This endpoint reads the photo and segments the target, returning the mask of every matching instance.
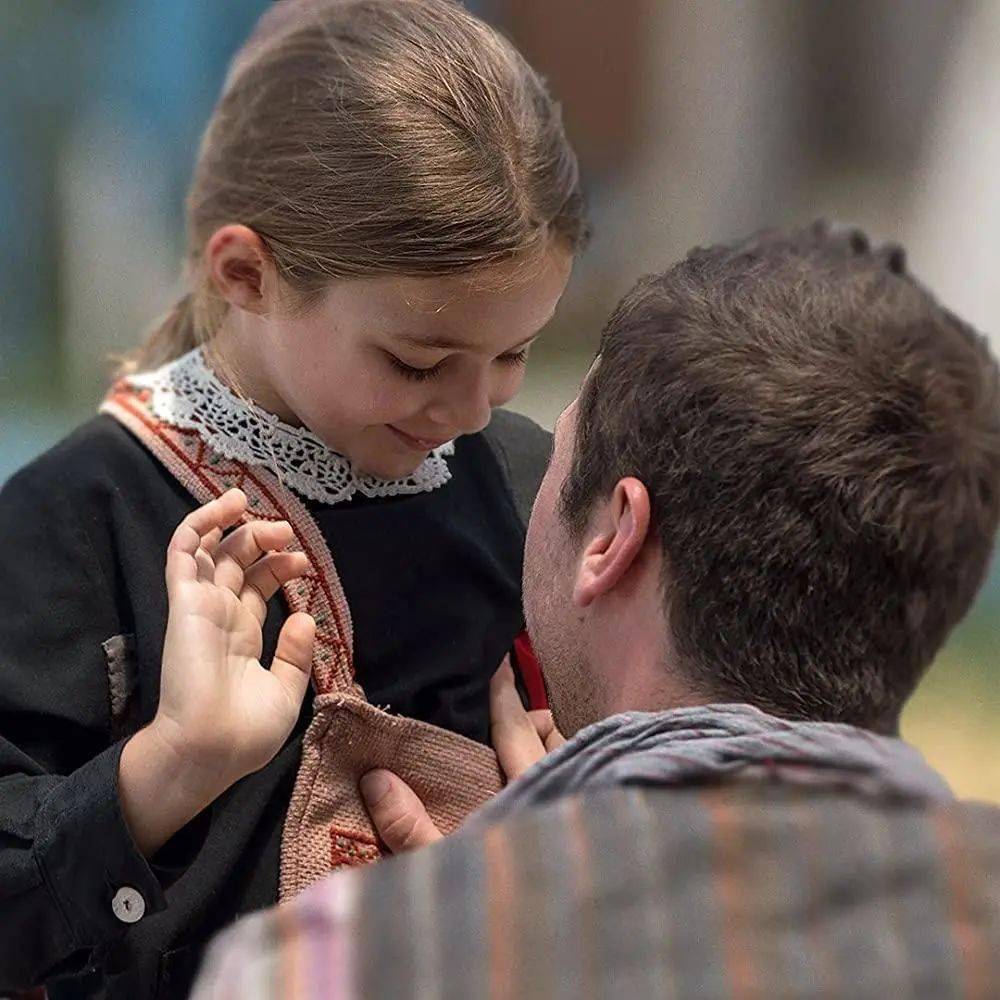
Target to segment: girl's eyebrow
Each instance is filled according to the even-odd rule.
[[[424,338],[406,334],[397,334],[396,339],[410,346],[427,349],[448,350],[465,350],[469,348],[469,344],[459,342],[446,337],[434,336]],[[540,333],[535,333],[520,343],[507,349],[504,353],[510,353],[515,352],[527,346],[538,337]]]
[[[424,338],[406,334],[398,334],[397,339],[404,343],[414,347],[445,350],[459,350],[467,348],[469,345],[445,337],[435,336]]]
[[[469,345],[444,336],[432,335],[425,337],[404,333],[390,334],[403,343],[418,348],[444,350],[465,350]],[[507,349],[504,353],[513,353],[524,348],[537,338],[552,319],[557,311],[555,306],[535,333],[520,343]]]

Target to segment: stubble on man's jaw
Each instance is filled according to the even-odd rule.
[[[546,680],[550,705],[557,728],[568,739],[577,732],[606,716],[607,694],[603,680],[593,669],[585,654],[577,652],[571,652],[567,649],[560,652],[552,651],[551,655],[553,665],[551,670],[547,670],[544,657],[539,658]]]

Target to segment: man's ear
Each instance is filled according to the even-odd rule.
[[[273,304],[271,300],[276,286],[276,270],[270,254],[260,236],[247,226],[232,224],[217,229],[207,243],[205,257],[212,280],[221,297],[232,305],[254,313],[267,314]]]
[[[640,480],[630,477],[618,481],[609,501],[595,518],[588,533],[589,537],[579,565],[573,593],[573,603],[579,607],[585,607],[617,586],[635,563],[647,539],[650,523],[650,502],[647,490]]]

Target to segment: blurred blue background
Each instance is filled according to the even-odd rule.
[[[988,333],[1000,333],[1000,187],[995,168],[1000,156],[1000,4],[967,0],[858,0],[805,4],[789,0],[635,0],[582,4],[575,0],[481,0],[467,6],[506,31],[545,75],[563,102],[568,128],[584,167],[596,230],[593,246],[578,266],[560,314],[540,344],[516,407],[550,425],[586,371],[599,328],[613,304],[640,273],[665,266],[692,245],[735,236],[764,224],[801,223],[821,215],[861,224],[874,236],[903,241],[912,267],[950,306]],[[176,296],[182,245],[183,200],[195,150],[229,61],[267,1],[142,0],[0,0],[0,482],[94,410],[108,379],[110,357],[132,345]],[[958,629],[906,715],[905,730],[963,793],[1000,800],[1000,739],[997,653],[1000,574],[995,570],[973,615]]]

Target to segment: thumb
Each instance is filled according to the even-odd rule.
[[[364,775],[360,782],[360,790],[373,824],[384,843],[394,853],[428,845],[442,839],[442,835],[430,818],[422,802],[408,785],[393,773],[385,770],[373,770]]]
[[[285,622],[279,635],[274,659],[271,666],[271,672],[280,682],[295,705],[300,706],[307,690],[311,675],[313,648],[315,636],[315,622],[311,616],[302,612],[291,615]]]

